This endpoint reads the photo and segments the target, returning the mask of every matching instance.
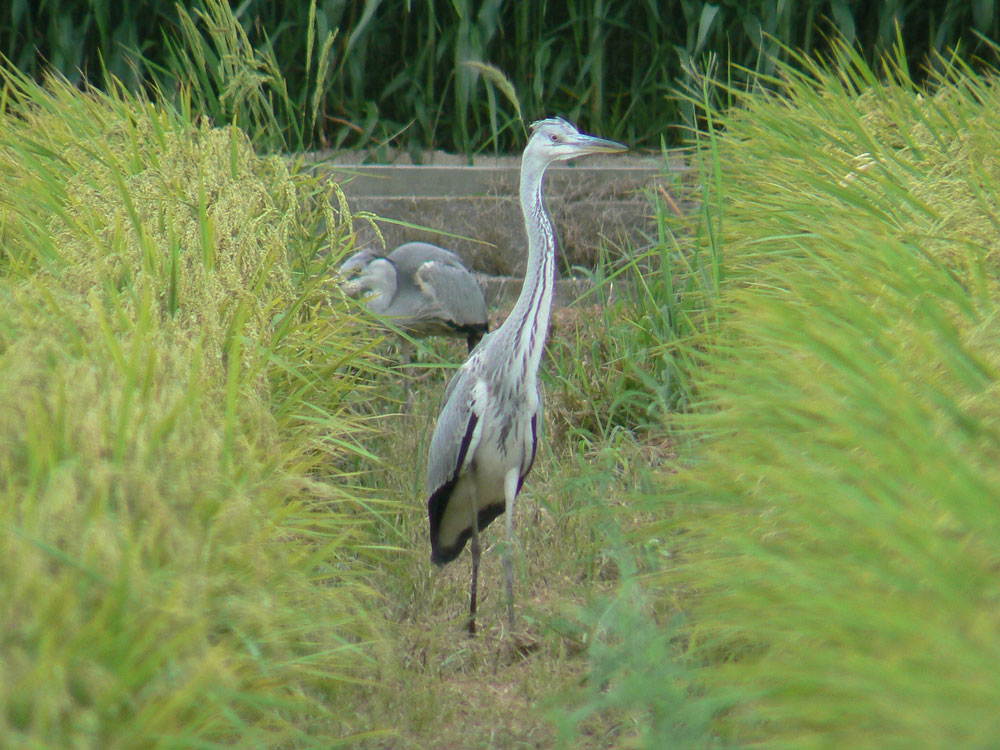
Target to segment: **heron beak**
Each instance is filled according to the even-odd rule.
[[[583,152],[588,154],[601,153],[618,153],[628,151],[628,147],[617,142],[587,135],[581,135],[577,144]]]
[[[339,287],[344,294],[350,297],[356,297],[362,288],[359,285],[356,280],[347,280],[340,283]]]

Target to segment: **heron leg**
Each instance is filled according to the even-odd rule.
[[[505,509],[506,533],[506,544],[502,555],[507,601],[509,624],[513,627],[515,622],[513,598],[513,563],[512,559],[514,542],[514,510],[519,480],[519,470],[512,470],[505,478],[505,495],[506,505]]]
[[[477,605],[477,589],[479,565],[481,550],[478,532],[477,524],[474,520],[470,549],[472,560],[472,577],[470,593],[470,614],[468,624],[469,635],[473,637],[476,633],[476,627],[475,620]]]

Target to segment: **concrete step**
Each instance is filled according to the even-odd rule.
[[[585,304],[606,304],[615,292],[615,286],[608,285],[606,289],[594,290],[591,281],[585,277],[565,277],[557,280],[554,295],[554,307],[569,307],[589,292]],[[523,282],[523,277],[499,276],[477,273],[476,277],[483,291],[488,307],[492,310],[508,311],[514,306]]]
[[[314,169],[338,181],[353,212],[368,211],[380,217],[376,222],[389,250],[407,241],[420,240],[434,243],[455,251],[472,270],[491,276],[520,278],[524,273],[527,245],[518,195],[519,157],[481,158],[464,165],[459,158],[435,154],[431,164],[368,165],[348,163],[350,155],[321,156]],[[567,275],[574,266],[594,267],[602,245],[619,254],[647,246],[656,232],[648,196],[649,191],[663,191],[683,210],[685,203],[677,190],[687,169],[683,154],[671,153],[666,158],[661,155],[634,155],[590,157],[567,165],[552,166],[548,171],[545,190],[548,209],[558,235],[560,275]],[[375,232],[359,223],[361,244],[377,247],[381,245]]]

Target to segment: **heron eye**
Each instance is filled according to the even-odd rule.
[[[557,134],[551,134],[550,137],[551,142],[556,143],[560,140]]]

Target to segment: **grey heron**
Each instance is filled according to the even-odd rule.
[[[465,336],[470,352],[488,330],[488,312],[483,292],[476,279],[455,253],[428,243],[412,242],[399,246],[384,258],[364,249],[341,264],[340,273],[350,279],[340,287],[352,297],[367,291],[366,305],[373,312],[388,319],[408,334],[415,337],[435,335]]]
[[[545,169],[553,162],[594,153],[617,153],[628,149],[622,144],[582,134],[560,117],[535,122],[521,161],[520,198],[528,242],[528,262],[522,289],[511,313],[499,328],[485,336],[448,385],[429,450],[427,473],[428,509],[432,562],[441,566],[457,558],[469,540],[472,563],[469,632],[474,635],[480,551],[479,532],[506,511],[506,545],[502,555],[510,625],[514,626],[512,550],[514,504],[535,459],[543,406],[537,374],[550,322],[556,271],[556,244],[552,226],[545,209],[542,192]]]

